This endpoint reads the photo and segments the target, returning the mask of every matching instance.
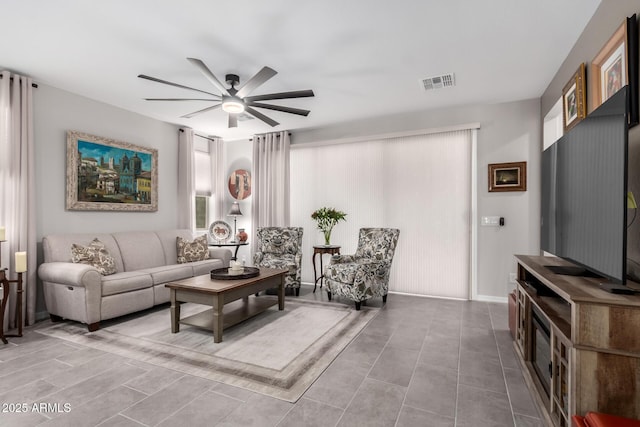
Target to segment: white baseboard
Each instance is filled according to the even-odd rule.
[[[499,303],[505,303],[505,305],[508,301],[508,297],[500,297],[484,295],[477,295],[475,300],[478,301],[486,302]]]
[[[417,294],[401,292],[394,291],[390,291],[387,293],[391,294],[404,295],[408,296],[412,296],[426,298],[443,299],[461,301],[465,301],[467,300],[462,298],[458,298],[439,296]]]
[[[468,299],[460,298],[448,297],[440,296],[428,295],[409,293],[394,291],[389,291],[388,294],[393,294],[426,298],[431,298],[452,300],[459,301],[465,301]],[[484,295],[477,295],[474,300],[482,302],[503,303],[507,303],[509,298],[505,297],[500,297]],[[313,286],[313,283],[305,282],[301,282],[302,285]],[[319,283],[318,286],[319,289]]]
[[[40,312],[36,312],[35,315],[35,321],[37,322],[48,319],[49,317],[49,313],[46,311],[42,311]]]

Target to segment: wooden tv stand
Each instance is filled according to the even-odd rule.
[[[554,274],[546,265],[571,266],[567,261],[553,257],[516,255],[517,275],[516,339],[514,344],[527,384],[543,413],[549,425],[565,427],[571,426],[571,416],[575,414],[584,415],[589,411],[601,412],[636,419],[640,418],[640,295],[613,294],[600,289],[599,284],[603,280],[599,278]],[[535,352],[534,344],[533,307],[544,316],[550,325],[550,386],[548,395],[534,368]],[[629,282],[628,286],[640,289],[640,284]]]

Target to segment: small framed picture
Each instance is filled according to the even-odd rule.
[[[526,178],[527,174],[526,169],[526,162],[512,162],[508,163],[488,164],[488,170],[489,192],[523,191],[526,191]]]
[[[563,93],[562,97],[563,101],[563,123],[565,133],[579,122],[586,116],[586,106],[585,102],[586,98],[585,81],[585,66],[583,62],[563,89]]]
[[[595,109],[621,88],[627,84],[627,56],[626,52],[627,38],[627,26],[625,21],[614,33],[592,61],[592,77],[591,79],[592,89],[591,93],[592,97],[591,107]]]

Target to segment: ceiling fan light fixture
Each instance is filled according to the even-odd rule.
[[[232,114],[237,114],[241,113],[245,111],[245,106],[243,102],[239,98],[235,97],[228,97],[223,100],[222,105],[222,109],[226,112]]]
[[[254,90],[277,74],[275,70],[265,66],[241,87],[236,89],[240,82],[239,76],[235,74],[227,74],[225,80],[231,88],[226,88],[203,62],[196,58],[187,58],[218,90],[220,94],[213,93],[141,74],[137,77],[159,83],[207,94],[214,99],[190,98],[145,98],[150,101],[213,101],[217,103],[206,108],[181,116],[181,118],[191,118],[197,115],[216,109],[221,109],[228,114],[228,128],[237,128],[239,120],[245,120],[258,119],[272,127],[279,126],[278,122],[254,109],[256,108],[265,109],[303,116],[307,116],[311,111],[255,101],[262,101],[310,97],[314,96],[313,90],[303,90],[264,94],[256,96],[249,96]]]

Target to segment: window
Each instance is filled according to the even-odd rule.
[[[194,138],[195,170],[195,225],[197,230],[208,229],[209,219],[209,201],[212,195],[211,157],[210,157],[208,140],[201,138]]]
[[[334,207],[347,213],[347,220],[338,224],[332,234],[332,244],[342,245],[341,254],[352,254],[356,251],[359,228],[376,226],[400,228],[401,232],[394,258],[390,281],[391,290],[406,293],[467,299],[469,290],[471,233],[472,131],[460,130],[342,144],[307,146],[300,144],[291,150],[290,160],[291,170],[291,223],[304,227],[303,247],[311,247],[324,241],[310,215],[316,209],[323,206]],[[313,269],[310,258],[303,257],[302,280],[313,283]],[[341,173],[326,173],[328,164]]]
[[[208,207],[209,197],[196,195],[195,200],[195,223],[196,229],[207,229],[209,221],[208,220],[209,216],[208,213]]]

